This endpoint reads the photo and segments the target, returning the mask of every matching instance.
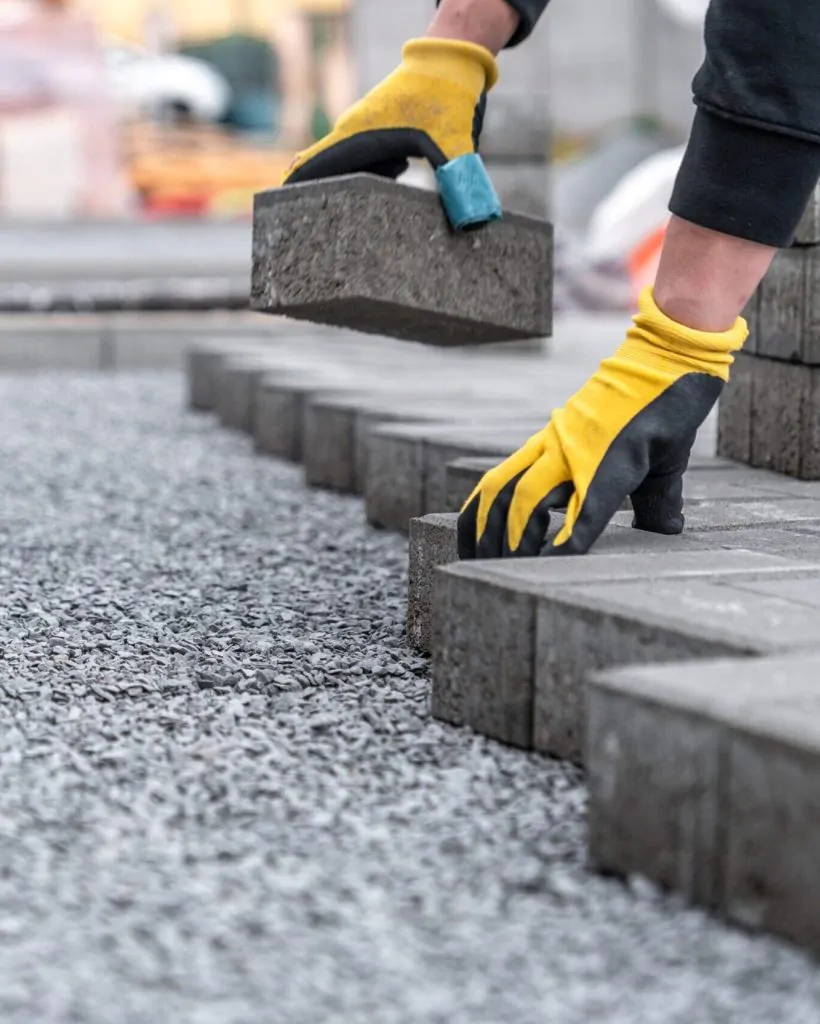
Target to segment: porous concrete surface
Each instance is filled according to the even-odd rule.
[[[589,681],[589,732],[590,854],[597,866],[625,873],[636,871],[720,910],[731,919],[784,936],[819,951],[817,851],[820,840],[817,825],[818,720],[820,659],[816,654],[743,661],[730,660],[675,666],[656,666],[609,672]]]
[[[820,972],[814,962],[784,944],[735,932],[634,880],[629,886],[593,876],[584,868],[584,790],[576,770],[430,721],[426,664],[403,641],[407,546],[399,537],[366,528],[359,501],[305,490],[296,467],[252,456],[250,441],[182,411],[183,381],[176,375],[44,375],[24,381],[0,378],[0,475],[3,497],[0,607],[6,635],[0,673],[0,1016],[5,1024],[154,1024],[158,1020],[195,1024],[461,1022],[656,1024],[807,1024],[820,1008]]]
[[[720,402],[718,451],[722,455],[793,477],[808,480],[820,480],[820,367],[788,362],[756,355],[740,355],[730,382]]]
[[[258,194],[255,198],[251,306],[256,310],[442,346],[503,342],[550,335],[552,324],[552,228],[545,222],[508,212],[502,220],[471,232],[452,232],[436,194],[362,173],[328,180],[298,184]]]

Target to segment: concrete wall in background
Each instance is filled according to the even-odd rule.
[[[632,56],[635,33],[635,0],[552,0],[541,23],[548,35],[550,88],[554,126],[557,134],[586,135],[634,113],[635,91]]]
[[[702,31],[679,24],[660,8],[658,0],[553,0],[532,38],[525,46],[500,55],[503,89],[508,90],[549,90],[554,125],[557,132],[585,135],[637,113],[655,114],[677,133],[685,135],[692,118],[691,80],[702,58]],[[434,11],[434,0],[355,0],[353,18],[354,37],[359,71],[359,90],[365,92],[396,67],[404,40],[422,34]]]
[[[435,10],[435,0],[353,0],[353,35],[358,67],[360,92],[365,92],[393,70],[398,64],[402,45],[408,39],[423,34]],[[500,60],[503,87],[507,90],[516,91],[528,89],[545,90],[548,86],[547,27],[544,19],[526,46],[501,55]],[[570,7],[578,0],[570,0],[565,5]]]
[[[636,63],[636,106],[641,111],[655,116],[682,139],[687,136],[695,110],[692,100],[692,80],[703,59],[704,51],[702,24],[694,25],[675,19],[659,0],[636,0],[636,44],[642,56]]]

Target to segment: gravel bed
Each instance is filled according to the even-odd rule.
[[[303,489],[299,469],[253,456],[246,441],[182,410],[182,380],[172,375],[1,377],[0,381],[0,618],[4,643],[0,665],[0,1019],[5,1024],[320,1024],[541,1024],[807,1024],[820,1015],[820,972],[813,961],[777,942],[732,931],[638,881],[627,885],[593,876],[584,869],[584,791],[579,773],[565,765],[517,752],[429,720],[427,665],[403,644],[406,547],[403,539],[365,527],[359,501]]]

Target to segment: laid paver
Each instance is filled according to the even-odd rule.
[[[820,318],[815,282],[820,272],[818,246],[804,244],[780,251],[748,307],[751,333],[745,351],[738,357],[730,381],[720,402],[718,450],[721,454],[790,476],[810,480],[820,479],[820,333],[817,328]],[[815,199],[809,209],[809,220],[816,218]]]
[[[406,532],[410,520],[446,507],[446,466],[456,458],[468,455],[496,456],[499,461],[511,453],[543,424],[540,413],[527,420],[510,419],[510,409],[497,409],[498,422],[488,426],[493,411],[467,409],[464,414],[477,417],[474,423],[402,423],[385,425],[370,431],[364,492],[366,515],[371,524]]]
[[[218,391],[217,378],[224,361],[229,358],[256,355],[266,358],[271,353],[271,346],[261,341],[251,343],[239,342],[228,339],[206,339],[189,346],[186,356],[186,374],[189,408],[199,411],[215,411]]]
[[[794,245],[820,245],[820,186],[814,191],[795,234]]]
[[[742,660],[719,660],[669,666],[631,667],[592,675],[587,686],[586,769],[590,792],[588,845],[591,863],[600,869],[623,874],[639,873],[749,928],[773,932],[820,953],[820,876],[816,870],[820,847],[820,687],[820,653]],[[801,580],[815,610],[820,604],[820,587]]]
[[[428,654],[431,647],[430,636],[434,575],[437,568],[457,561],[457,537],[455,527],[456,515],[448,513],[434,513],[421,518],[411,519],[409,526],[409,568],[406,630],[408,641],[415,649]]]
[[[499,457],[486,456],[488,457],[461,457],[447,463],[445,470],[445,493],[443,510],[449,512],[459,512],[485,474],[499,464]]]
[[[433,714],[466,725],[495,738],[580,762],[582,754],[584,680],[590,672],[610,666],[692,658],[763,654],[817,642],[816,613],[807,605],[783,595],[752,594],[735,586],[738,578],[806,573],[820,580],[820,564],[705,544],[703,536],[668,538],[615,528],[608,530],[591,555],[582,559],[531,559],[452,565],[437,571],[435,578],[432,621]]]
[[[261,311],[436,345],[475,345],[551,334],[552,229],[547,222],[512,214],[475,232],[455,233],[449,227],[436,192],[403,186],[371,175],[355,175],[263,192],[255,197],[251,307]]]

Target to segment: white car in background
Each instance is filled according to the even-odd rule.
[[[226,79],[214,68],[205,62],[194,58],[173,54],[157,55],[143,48],[123,41],[108,39],[105,46],[105,62],[113,97],[123,111],[134,114],[154,115],[169,111],[184,111],[191,119],[208,124],[220,120],[228,110],[231,99],[231,89]]]

